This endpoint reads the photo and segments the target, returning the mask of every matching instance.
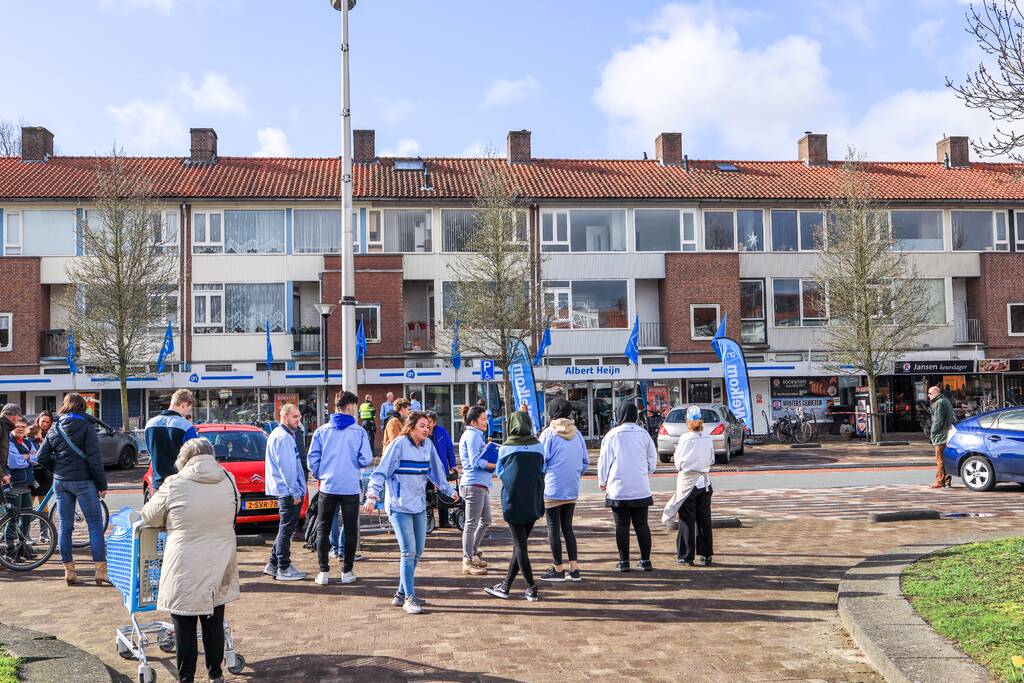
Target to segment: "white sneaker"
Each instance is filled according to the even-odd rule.
[[[357,579],[356,575],[352,572],[344,572],[341,577],[341,584],[350,584],[356,581]]]
[[[315,580],[315,584],[326,586],[329,582],[329,576],[328,572],[319,572]]]
[[[422,606],[412,599],[407,597],[404,603],[403,608],[406,613],[413,614],[420,614],[422,611]]]
[[[276,580],[287,581],[297,581],[305,579],[306,574],[298,570],[293,566],[289,566],[287,569],[278,571],[276,575]]]

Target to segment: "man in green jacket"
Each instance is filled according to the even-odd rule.
[[[939,386],[932,386],[928,392],[932,408],[932,420],[930,432],[930,442],[934,447],[936,470],[935,481],[930,488],[942,488],[951,486],[951,476],[945,472],[943,461],[943,453],[947,438],[948,432],[954,421],[954,412],[950,401],[942,394]]]

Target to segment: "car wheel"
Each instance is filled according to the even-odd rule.
[[[729,464],[731,459],[730,452],[730,448],[727,442],[724,453],[720,455],[716,453],[715,456],[715,460],[716,464]]]
[[[960,469],[960,475],[966,486],[972,490],[982,492],[991,490],[995,486],[996,480],[994,469],[991,463],[986,457],[979,455],[972,455],[965,460]]]
[[[122,448],[118,456],[118,467],[121,469],[131,469],[135,467],[137,462],[137,455],[136,450],[127,445],[126,447]]]
[[[738,449],[735,454],[736,456],[740,456],[744,455],[745,449],[745,445],[744,440],[741,439],[739,448]]]
[[[661,463],[666,464],[670,462],[671,462],[672,455],[660,454],[659,455],[659,459]]]
[[[150,494],[149,489],[148,487],[144,487],[143,490],[143,502],[144,506],[148,502],[150,498]]]

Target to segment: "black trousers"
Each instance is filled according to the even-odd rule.
[[[575,507],[575,503],[569,503],[545,509],[548,539],[555,565],[563,565],[562,544],[562,536],[565,540],[565,548],[570,562],[577,562],[577,545],[573,525],[573,519]]]
[[[192,683],[194,679],[198,654],[197,647],[197,621],[201,622],[205,663],[209,679],[221,678],[225,644],[224,633],[224,605],[219,605],[214,610],[213,614],[200,616],[171,615],[175,631],[176,659],[178,678],[184,683]]]
[[[632,526],[638,541],[641,560],[649,561],[652,544],[651,532],[648,523],[648,507],[611,507],[614,519],[616,542],[620,562],[629,562],[630,556],[630,526]]]
[[[713,555],[713,541],[711,515],[711,499],[713,491],[710,485],[706,488],[701,489],[693,488],[678,512],[680,520],[677,535],[677,557],[688,562],[693,562],[696,555],[708,557]]]
[[[319,571],[326,573],[329,569],[330,533],[332,524],[340,505],[343,525],[344,545],[343,572],[352,572],[358,541],[359,507],[359,494],[329,494],[321,491],[318,495],[317,544]]]
[[[279,528],[269,559],[269,563],[281,571],[287,570],[291,565],[291,557],[290,550],[292,537],[299,524],[302,503],[296,504],[291,496],[278,497],[279,515]]]
[[[510,562],[506,579],[505,586],[510,587],[521,569],[528,587],[535,585],[530,560],[528,554],[528,539],[535,525],[535,520],[525,524],[508,524],[513,540],[513,556]]]

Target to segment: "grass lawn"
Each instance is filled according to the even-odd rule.
[[[1000,681],[1024,681],[1020,671],[1015,671],[1010,659],[1014,656],[1024,656],[1024,537],[958,546],[932,555],[908,567],[902,576],[903,592],[923,618],[941,635],[957,644],[965,653],[984,666]]]
[[[18,665],[18,659],[7,655],[6,651],[0,646],[0,683],[18,683],[18,678],[16,674]]]

